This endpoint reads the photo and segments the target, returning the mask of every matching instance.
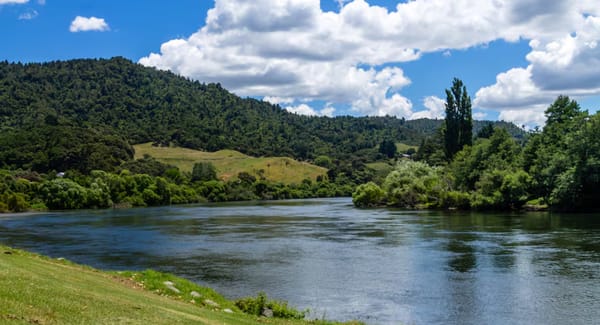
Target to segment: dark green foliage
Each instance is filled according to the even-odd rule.
[[[494,127],[492,123],[489,123],[487,124],[477,132],[476,138],[490,138],[494,132]]]
[[[430,137],[423,139],[415,156],[414,159],[418,161],[422,161],[426,162],[430,165],[435,166],[444,166],[447,162],[444,147],[444,141],[443,130],[439,129],[437,133]]]
[[[473,123],[472,119],[471,100],[467,93],[466,87],[460,79],[454,78],[451,89],[446,89],[446,116],[443,130],[444,138],[444,147],[447,158],[451,160],[456,152],[460,151],[465,145],[471,145],[472,141]]]
[[[425,137],[431,137],[436,135],[443,126],[446,120],[442,119],[417,119],[415,120],[408,120],[404,125],[409,129],[417,131]],[[525,139],[528,133],[523,129],[510,122],[502,121],[489,121],[483,120],[481,121],[473,120],[473,133],[477,134],[481,129],[485,128],[488,124],[492,124],[494,128],[503,128],[507,130],[511,136],[521,142]]]
[[[146,174],[132,174],[127,170],[123,170],[118,174],[96,170],[87,175],[75,172],[67,172],[64,177],[57,177],[53,174],[41,175],[26,171],[16,171],[12,172],[0,170],[0,212],[20,212],[28,210],[67,209],[147,206],[194,203],[210,201],[214,202],[267,199],[289,199],[319,197],[350,196],[353,189],[352,185],[333,183],[325,179],[315,182],[306,180],[299,184],[289,185],[262,180],[258,180],[252,175],[240,173],[239,178],[228,182],[213,180],[192,182],[190,175],[180,173],[176,168],[167,170],[164,176],[153,176]],[[31,181],[23,177],[33,178]]]
[[[193,165],[192,176],[191,181],[200,181],[205,182],[210,181],[217,180],[217,173],[216,169],[212,163],[208,162],[198,162]]]
[[[122,170],[127,170],[134,174],[147,174],[153,176],[164,176],[167,172],[167,171],[171,170],[171,174],[173,174],[173,170],[175,167],[163,163],[158,161],[152,157],[148,156],[144,156],[143,158],[135,160],[128,161],[122,164],[119,169]]]
[[[0,63],[0,129],[45,125],[52,126],[69,124],[85,128],[113,130],[109,133],[122,135],[130,143],[153,142],[209,151],[232,149],[254,156],[288,156],[308,160],[327,154],[333,159],[349,159],[353,157],[374,157],[379,143],[385,139],[417,145],[422,136],[418,131],[405,126],[405,121],[392,117],[308,117],[289,113],[276,105],[250,98],[242,99],[224,89],[218,84],[204,84],[179,77],[172,73],[144,67],[123,58],[115,58],[108,60],[75,60],[37,64],[22,64]]]
[[[462,208],[505,210],[519,209],[527,202],[533,202],[539,206],[548,205],[555,210],[599,210],[597,201],[600,196],[600,113],[591,116],[581,111],[577,103],[564,96],[560,96],[546,111],[547,123],[543,130],[530,134],[525,147],[504,128],[482,128],[473,146],[466,146],[455,154],[452,161],[436,175],[428,165],[400,164],[388,175],[384,184],[385,200],[388,205],[404,207]],[[416,157],[428,161],[439,152],[439,141],[424,141]],[[366,205],[359,201],[356,206]],[[366,184],[360,191],[365,192]]]
[[[329,169],[333,167],[333,163],[332,159],[328,156],[324,155],[322,155],[315,158],[313,163],[318,166],[323,167]]]
[[[546,111],[547,123],[542,132],[534,135],[525,150],[524,161],[524,166],[533,177],[534,190],[537,197],[541,197],[555,209],[566,210],[583,210],[598,209],[597,200],[600,196],[600,114],[589,116],[587,112],[582,112],[578,104],[574,101],[565,96],[560,96]]]
[[[40,189],[40,194],[45,202],[47,207],[51,209],[78,209],[86,207],[87,195],[87,191],[84,187],[69,179],[58,178],[48,182],[43,183]]]
[[[471,207],[482,210],[488,209],[501,210],[518,209],[527,201],[529,193],[528,192],[530,184],[530,176],[524,171],[520,169],[514,171],[504,170],[497,170],[485,171],[476,185],[476,191],[472,194]]]
[[[455,178],[456,187],[460,190],[467,191],[475,190],[475,185],[486,171],[499,170],[512,170],[520,167],[520,155],[521,149],[517,142],[503,129],[496,129],[489,139],[482,138],[477,140],[473,147],[467,147],[455,155],[455,158],[449,167]]]
[[[379,152],[386,156],[386,157],[391,158],[395,157],[397,150],[397,148],[395,142],[391,140],[386,139],[381,142],[379,146]]]
[[[39,172],[77,170],[83,173],[88,173],[93,169],[113,170],[124,161],[130,160],[133,156],[133,149],[124,139],[110,131],[66,125],[53,126],[45,125],[32,125],[19,129],[5,129],[0,135],[0,168],[16,169],[21,168],[34,170]]]
[[[25,194],[21,193],[13,193],[9,194],[3,194],[0,202],[3,202],[4,209],[0,208],[0,212],[5,212],[1,210],[16,212],[23,212],[29,209],[30,205],[26,198]]]

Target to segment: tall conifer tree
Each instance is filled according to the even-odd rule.
[[[471,100],[463,83],[460,79],[454,77],[452,87],[446,90],[446,102],[445,106],[446,112],[446,116],[444,126],[444,143],[446,156],[449,160],[453,158],[454,154],[462,149],[464,145],[472,145],[472,132],[473,124],[472,117]]]

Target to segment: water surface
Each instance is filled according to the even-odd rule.
[[[381,209],[361,210],[352,207],[350,199],[327,199],[250,203],[234,203],[120,210],[86,211],[0,216],[0,243],[107,269],[154,269],[174,273],[215,289],[231,298],[253,295],[262,290],[272,297],[287,301],[300,308],[310,308],[314,317],[342,320],[358,319],[373,324],[589,324],[600,322],[600,215],[561,215],[544,213],[506,214],[453,213]]]

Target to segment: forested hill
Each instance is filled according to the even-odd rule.
[[[227,91],[218,84],[205,84],[187,79],[171,73],[141,66],[126,59],[117,57],[112,59],[87,59],[35,64],[0,62],[0,127],[4,134],[24,129],[31,130],[45,125],[95,129],[104,134],[122,137],[131,144],[148,142],[169,143],[184,147],[209,151],[224,149],[234,149],[253,156],[287,156],[303,159],[311,159],[320,155],[328,155],[334,158],[369,157],[383,140],[419,144],[423,137],[432,134],[442,121],[429,120],[407,121],[390,117],[338,117],[334,118],[301,116],[287,112],[276,105],[250,98],[241,98]]]

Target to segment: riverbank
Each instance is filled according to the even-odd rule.
[[[253,316],[241,312],[233,303],[211,289],[198,286],[189,281],[167,274],[152,271],[136,272],[107,272],[72,263],[62,258],[55,259],[0,245],[0,323],[31,324],[50,324],[83,323],[106,324],[124,323],[131,324],[314,324],[338,324],[333,322],[278,319]]]

